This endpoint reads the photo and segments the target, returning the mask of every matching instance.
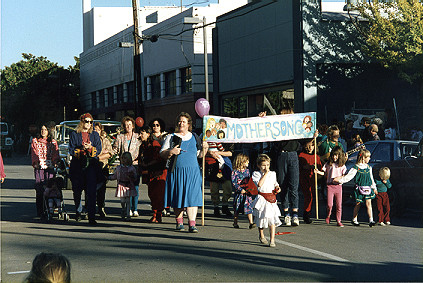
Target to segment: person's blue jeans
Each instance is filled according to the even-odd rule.
[[[281,197],[284,209],[289,209],[290,207],[293,209],[298,209],[299,205],[298,189],[299,185],[299,165],[298,156],[296,152],[282,152],[278,155],[277,164],[277,175],[279,184],[282,190]]]
[[[139,190],[140,176],[138,175],[135,183],[135,187],[137,194],[136,196],[132,197],[130,197],[130,210],[133,211],[137,211],[138,202],[139,196]]]

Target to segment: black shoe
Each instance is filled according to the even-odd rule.
[[[355,222],[352,220],[351,222],[353,226],[359,226],[361,225],[357,222]]]
[[[311,224],[313,222],[310,218],[310,212],[304,212],[303,217],[304,222],[307,224]]]
[[[100,208],[99,209],[99,214],[100,218],[105,218],[107,215],[105,212],[104,208],[102,207]]]
[[[222,206],[222,213],[229,217],[233,215],[232,214],[230,211],[228,206]]]
[[[78,222],[81,221],[81,213],[80,212],[76,212],[75,216],[75,220]]]
[[[376,225],[377,224],[373,221],[372,221],[370,222],[369,223],[369,227],[372,227]]]
[[[215,207],[214,210],[214,216],[216,217],[220,217],[221,216],[220,212],[219,207]]]
[[[94,219],[89,219],[88,223],[90,224],[88,225],[95,226],[97,225],[97,221]]]

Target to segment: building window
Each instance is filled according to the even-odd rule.
[[[121,84],[117,86],[117,104],[120,104],[124,102],[123,91],[123,84]]]
[[[132,81],[127,83],[127,90],[128,102],[132,102],[136,101],[134,99],[134,82]]]
[[[223,116],[240,118],[247,117],[247,106],[248,108],[247,96],[242,96],[244,97],[235,97],[227,98],[223,99]]]
[[[175,96],[176,94],[176,71],[173,71],[165,73],[165,90],[166,96]]]
[[[181,94],[192,93],[192,76],[191,67],[187,67],[187,68],[180,69],[180,71],[181,77],[180,75],[181,83],[180,81],[181,89]]]
[[[92,92],[91,95],[91,107],[92,109],[96,109],[97,107],[97,97],[96,92]]]
[[[160,75],[154,75],[156,76],[151,76],[150,81],[151,79],[151,95],[152,99],[160,99],[161,97],[161,92],[160,79]]]
[[[143,91],[144,95],[142,96],[143,98],[143,100],[147,100],[147,91],[148,93],[147,83],[148,81],[146,77],[144,79]]]
[[[106,106],[111,106],[115,103],[114,98],[114,92],[113,87],[109,87],[108,90],[108,105]]]
[[[104,89],[103,89],[99,91],[99,108],[103,108],[105,105]]]

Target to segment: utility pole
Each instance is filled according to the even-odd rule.
[[[142,93],[141,86],[141,81],[140,50],[140,42],[139,37],[140,39],[138,28],[138,9],[137,0],[132,0],[133,13],[134,31],[134,59],[133,57],[134,63],[134,93],[135,111],[135,115],[143,117],[144,113],[143,104],[141,95],[138,93]]]

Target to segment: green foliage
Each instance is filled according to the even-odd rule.
[[[356,25],[367,44],[363,46],[363,50],[366,54],[380,62],[385,67],[397,70],[402,78],[410,82],[422,81],[423,77],[423,5],[421,1],[417,0],[398,0],[396,1],[366,1],[355,6],[361,16],[368,21],[368,25]]]
[[[79,108],[79,59],[75,58],[76,62],[75,66],[69,66],[67,70],[55,63],[51,62],[45,57],[37,57],[31,54],[22,53],[23,60],[4,68],[1,72],[1,84],[2,102],[1,106],[2,116],[12,123],[18,131],[26,132],[30,124],[39,124],[49,121],[62,122],[64,114],[64,108],[66,112],[67,119],[73,118],[75,108]]]

